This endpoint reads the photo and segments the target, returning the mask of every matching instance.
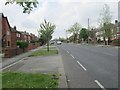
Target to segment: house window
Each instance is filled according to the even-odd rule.
[[[10,33],[11,32],[7,31],[7,35],[10,35]]]
[[[7,46],[10,46],[10,42],[9,40]]]
[[[18,37],[20,37],[20,34],[18,33],[15,35]]]

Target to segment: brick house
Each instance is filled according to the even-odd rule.
[[[17,30],[16,26],[12,27],[10,25],[7,17],[4,16],[3,13],[0,13],[0,54],[2,50],[4,54],[4,57],[8,57],[8,58],[19,54],[24,53],[23,49],[22,49],[18,47],[17,46],[16,44],[17,40],[21,40],[25,41],[29,43],[27,48],[25,48],[25,52],[30,50],[33,49],[37,48],[39,45],[37,44],[33,45],[31,42],[31,40],[36,40],[37,38],[34,34],[30,34],[26,32],[22,32]],[[1,47],[2,45],[2,49]]]
[[[2,44],[2,48],[9,47],[11,47],[11,35],[10,31],[11,33],[11,28],[9,23],[7,17],[4,17],[3,13],[0,13],[0,17],[1,23],[2,23],[0,27],[2,30],[2,37],[1,35],[2,39],[1,37]]]
[[[18,31],[16,30],[16,26],[12,27],[14,28],[11,27],[11,46],[12,48],[16,48],[18,46],[16,44],[17,40],[22,40],[21,36],[22,34]]]

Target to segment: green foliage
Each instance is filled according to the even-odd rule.
[[[16,45],[17,45],[21,48],[27,48],[28,46],[28,42],[26,42],[22,40],[18,40],[16,43]]]
[[[86,28],[82,28],[80,32],[80,38],[83,38],[85,42],[86,39],[88,39],[88,30]]]
[[[46,56],[58,54],[58,50],[54,50],[54,49],[49,51],[48,53],[47,49],[41,49],[43,50],[39,50],[35,52],[30,55],[29,56],[29,57],[36,56]]]
[[[17,4],[23,8],[23,13],[28,13],[28,14],[34,9],[32,8],[36,8],[38,3],[38,1],[36,0],[6,0],[6,1],[5,5],[10,4],[16,3]]]
[[[55,25],[51,23],[46,21],[45,19],[44,22],[40,24],[40,29],[38,31],[40,37],[41,35],[40,39],[41,38],[47,43],[48,49],[47,49],[49,52],[49,42],[52,38],[52,33],[53,35],[54,29],[57,27]]]
[[[13,89],[21,88],[21,90],[23,90],[23,88],[31,88],[29,89],[34,88],[40,88],[42,89],[47,88],[47,89],[44,90],[48,90],[48,88],[56,88],[58,87],[58,83],[59,76],[56,74],[55,74],[58,78],[58,79],[53,79],[53,77],[52,79],[53,75],[47,74],[42,74],[38,73],[38,74],[29,73],[15,72],[3,72],[2,75],[2,89],[8,88],[12,88],[9,90],[15,90]]]
[[[101,29],[103,32],[103,36],[106,37],[111,37],[112,35],[113,34],[117,33],[117,29],[115,25],[111,23],[106,23],[108,24],[104,23],[104,25]],[[113,29],[113,32],[112,31]]]
[[[76,42],[77,38],[78,35],[80,30],[81,30],[81,28],[80,24],[76,22],[76,23],[71,26],[66,32],[70,32],[68,33],[73,34],[73,38],[74,44]]]
[[[114,44],[116,44],[120,45],[120,39],[116,39],[111,42]]]
[[[31,40],[30,42],[34,44],[39,42],[39,40]]]

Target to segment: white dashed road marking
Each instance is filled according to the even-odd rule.
[[[102,86],[98,80],[95,80],[95,81],[98,85],[98,86],[104,90],[106,90],[103,85]]]
[[[86,72],[87,70],[78,60],[77,62]]]
[[[75,59],[75,57],[71,54],[70,54],[73,59]]]
[[[68,50],[67,53],[69,53]]]

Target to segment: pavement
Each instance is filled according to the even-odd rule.
[[[64,44],[58,46],[58,47],[60,50],[63,60],[64,69],[68,82],[68,87],[71,88],[106,88],[118,88],[118,57],[119,59],[118,53],[118,49],[113,47],[109,48],[89,45],[82,45],[70,44],[66,44],[62,43]]]
[[[2,69],[3,68],[9,65],[22,59],[28,56],[33,52],[39,50],[41,48],[42,48],[42,46],[37,48],[32,50],[31,50],[28,52],[23,53],[19,55],[15,56],[11,58],[1,58],[2,60],[1,59],[2,63],[1,61],[2,65]],[[1,70],[1,66],[0,68]]]
[[[67,82],[65,74],[63,65],[61,55],[60,53],[56,55],[48,56],[42,56],[32,57],[28,57],[28,55],[34,51],[38,50],[39,49],[41,48],[38,48],[30,52],[17,56],[14,58],[12,58],[8,60],[4,60],[3,63],[3,67],[4,71],[3,69],[4,73],[6,71],[16,71],[20,72],[35,73],[51,74],[57,74],[61,75],[59,77],[59,88],[67,88],[68,86],[67,87]]]

